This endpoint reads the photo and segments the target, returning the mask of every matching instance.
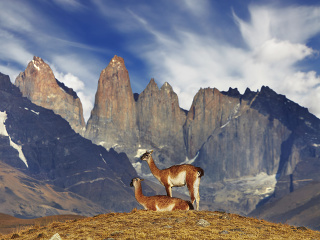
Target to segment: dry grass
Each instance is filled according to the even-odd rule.
[[[94,239],[196,239],[300,239],[320,239],[320,232],[311,230],[303,227],[294,227],[284,224],[276,224],[261,220],[243,217],[238,215],[219,212],[203,211],[185,211],[163,212],[156,212],[140,210],[134,210],[130,213],[110,213],[82,219],[69,221],[63,223],[59,222],[55,222],[44,226],[35,226],[12,234],[0,236],[0,239],[48,239],[58,232],[62,239],[83,239],[87,240]],[[208,226],[202,226],[198,224],[203,222]]]
[[[1,234],[7,234],[17,232],[21,231],[20,230],[32,227],[39,226],[39,227],[47,225],[53,222],[65,222],[69,220],[71,220],[85,218],[84,216],[74,215],[60,215],[50,216],[32,219],[22,219],[11,216],[6,214],[0,213],[0,240],[1,238]]]

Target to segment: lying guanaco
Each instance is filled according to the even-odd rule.
[[[130,184],[130,186],[135,188],[135,197],[139,204],[143,206],[145,210],[162,211],[184,210],[192,210],[194,209],[192,203],[189,201],[183,200],[179,198],[174,198],[167,196],[163,195],[147,196],[143,195],[142,190],[141,183],[144,179],[137,178],[133,178]]]

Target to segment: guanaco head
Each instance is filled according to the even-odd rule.
[[[150,159],[152,152],[153,154],[153,150],[149,151],[151,152],[146,151],[140,158],[140,159],[145,161],[149,160],[149,157]]]
[[[144,179],[137,178],[133,178],[130,184],[131,187],[136,186],[135,184],[137,184],[139,182],[144,181]]]

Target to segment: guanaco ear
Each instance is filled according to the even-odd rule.
[[[132,188],[133,186],[133,180],[135,179],[132,179],[130,185]]]
[[[150,150],[150,154],[154,153],[153,152],[153,150]]]
[[[140,179],[140,181],[144,181],[144,179]]]
[[[144,157],[148,154],[147,150],[146,153],[145,153],[139,158],[142,160],[144,160]]]

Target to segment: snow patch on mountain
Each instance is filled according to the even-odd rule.
[[[192,164],[197,158],[199,154],[199,151],[198,151],[194,158],[190,159],[186,156],[186,160],[180,164]]]
[[[41,114],[40,113],[35,111],[31,109],[30,111],[37,115]],[[28,111],[29,111],[29,109],[25,107],[24,109]]]
[[[71,186],[70,186],[66,189],[71,189],[73,187],[84,184],[89,184],[87,183],[91,184],[98,181],[103,181],[107,179],[110,179],[106,177],[104,178],[97,178],[92,180],[84,181],[80,181],[76,183]]]
[[[139,160],[141,156],[147,151],[149,150],[145,149],[137,149],[137,154],[136,152],[135,158],[139,158]]]
[[[102,154],[100,154],[101,158],[104,163],[106,163],[106,161],[103,157]]]
[[[34,60],[32,60],[34,67],[39,71],[40,71],[40,67],[36,65]]]
[[[5,112],[1,112],[0,110],[0,135],[7,136],[9,137],[10,142],[10,146],[14,148],[18,151],[19,155],[19,157],[25,164],[28,167],[27,161],[22,151],[22,146],[19,145],[13,142],[6,129],[5,122],[7,118],[7,113]]]
[[[266,173],[262,172],[252,177],[246,177],[234,180],[230,180],[226,181],[229,184],[236,186],[238,190],[242,191],[244,194],[255,195],[261,196],[261,198],[264,198],[269,196],[274,192],[277,181],[276,178],[276,174],[270,175]]]

